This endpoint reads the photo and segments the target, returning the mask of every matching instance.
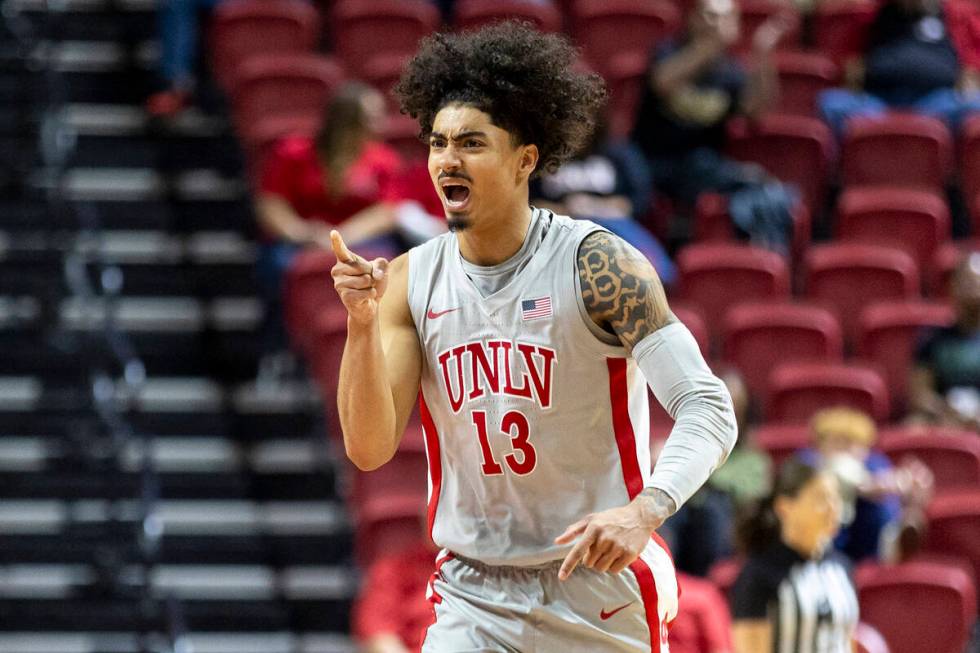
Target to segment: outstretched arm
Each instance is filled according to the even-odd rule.
[[[555,542],[562,545],[579,538],[558,574],[565,579],[579,562],[601,571],[619,572],[636,559],[652,534],[707,478],[729,453],[736,437],[735,417],[730,397],[723,383],[710,372],[691,334],[670,312],[662,285],[651,264],[639,252],[619,238],[603,231],[589,235],[579,247],[578,269],[583,300],[591,318],[600,327],[615,335],[638,363],[656,397],[676,421],[649,484],[629,505],[588,516],[572,525]]]
[[[385,259],[366,260],[347,249],[340,234],[334,231],[331,235],[338,262],[332,272],[336,288],[348,312],[348,333],[341,365],[338,393],[338,407],[347,455],[358,468],[366,471],[374,469],[391,459],[397,449],[418,393],[421,371],[421,349],[408,305],[407,292],[408,255],[401,255],[389,265]]]

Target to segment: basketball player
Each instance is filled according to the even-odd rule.
[[[696,490],[729,453],[736,436],[734,413],[725,387],[708,369],[690,332],[671,315],[655,270],[635,249],[596,225],[528,207],[528,178],[540,170],[552,170],[584,143],[605,93],[600,78],[573,71],[574,50],[562,39],[510,22],[476,32],[425,39],[397,87],[404,110],[418,120],[429,147],[428,167],[452,230],[391,261],[362,259],[333,234],[335,286],[349,312],[348,337],[341,366],[338,403],[347,454],[360,469],[371,470],[393,458],[417,397],[430,461],[428,529],[441,549],[428,593],[434,619],[422,644],[425,653],[474,651],[667,651],[667,625],[677,613],[678,590],[671,559],[654,530]],[[648,419],[645,380],[676,422],[652,476],[649,472]]]

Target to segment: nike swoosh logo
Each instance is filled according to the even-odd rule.
[[[430,308],[427,313],[427,319],[435,319],[449,313],[459,310],[459,307],[454,308],[438,312],[434,311]]]
[[[604,621],[608,619],[619,612],[632,605],[635,601],[630,602],[608,612],[603,609],[600,613],[600,619]]]

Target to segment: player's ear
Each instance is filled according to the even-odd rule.
[[[523,180],[529,178],[537,166],[539,156],[539,152],[537,146],[533,144],[521,146],[518,171],[519,177]]]

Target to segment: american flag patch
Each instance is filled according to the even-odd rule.
[[[522,319],[526,321],[539,318],[548,317],[552,315],[552,305],[550,296],[527,300],[522,300],[521,304],[522,314]]]

